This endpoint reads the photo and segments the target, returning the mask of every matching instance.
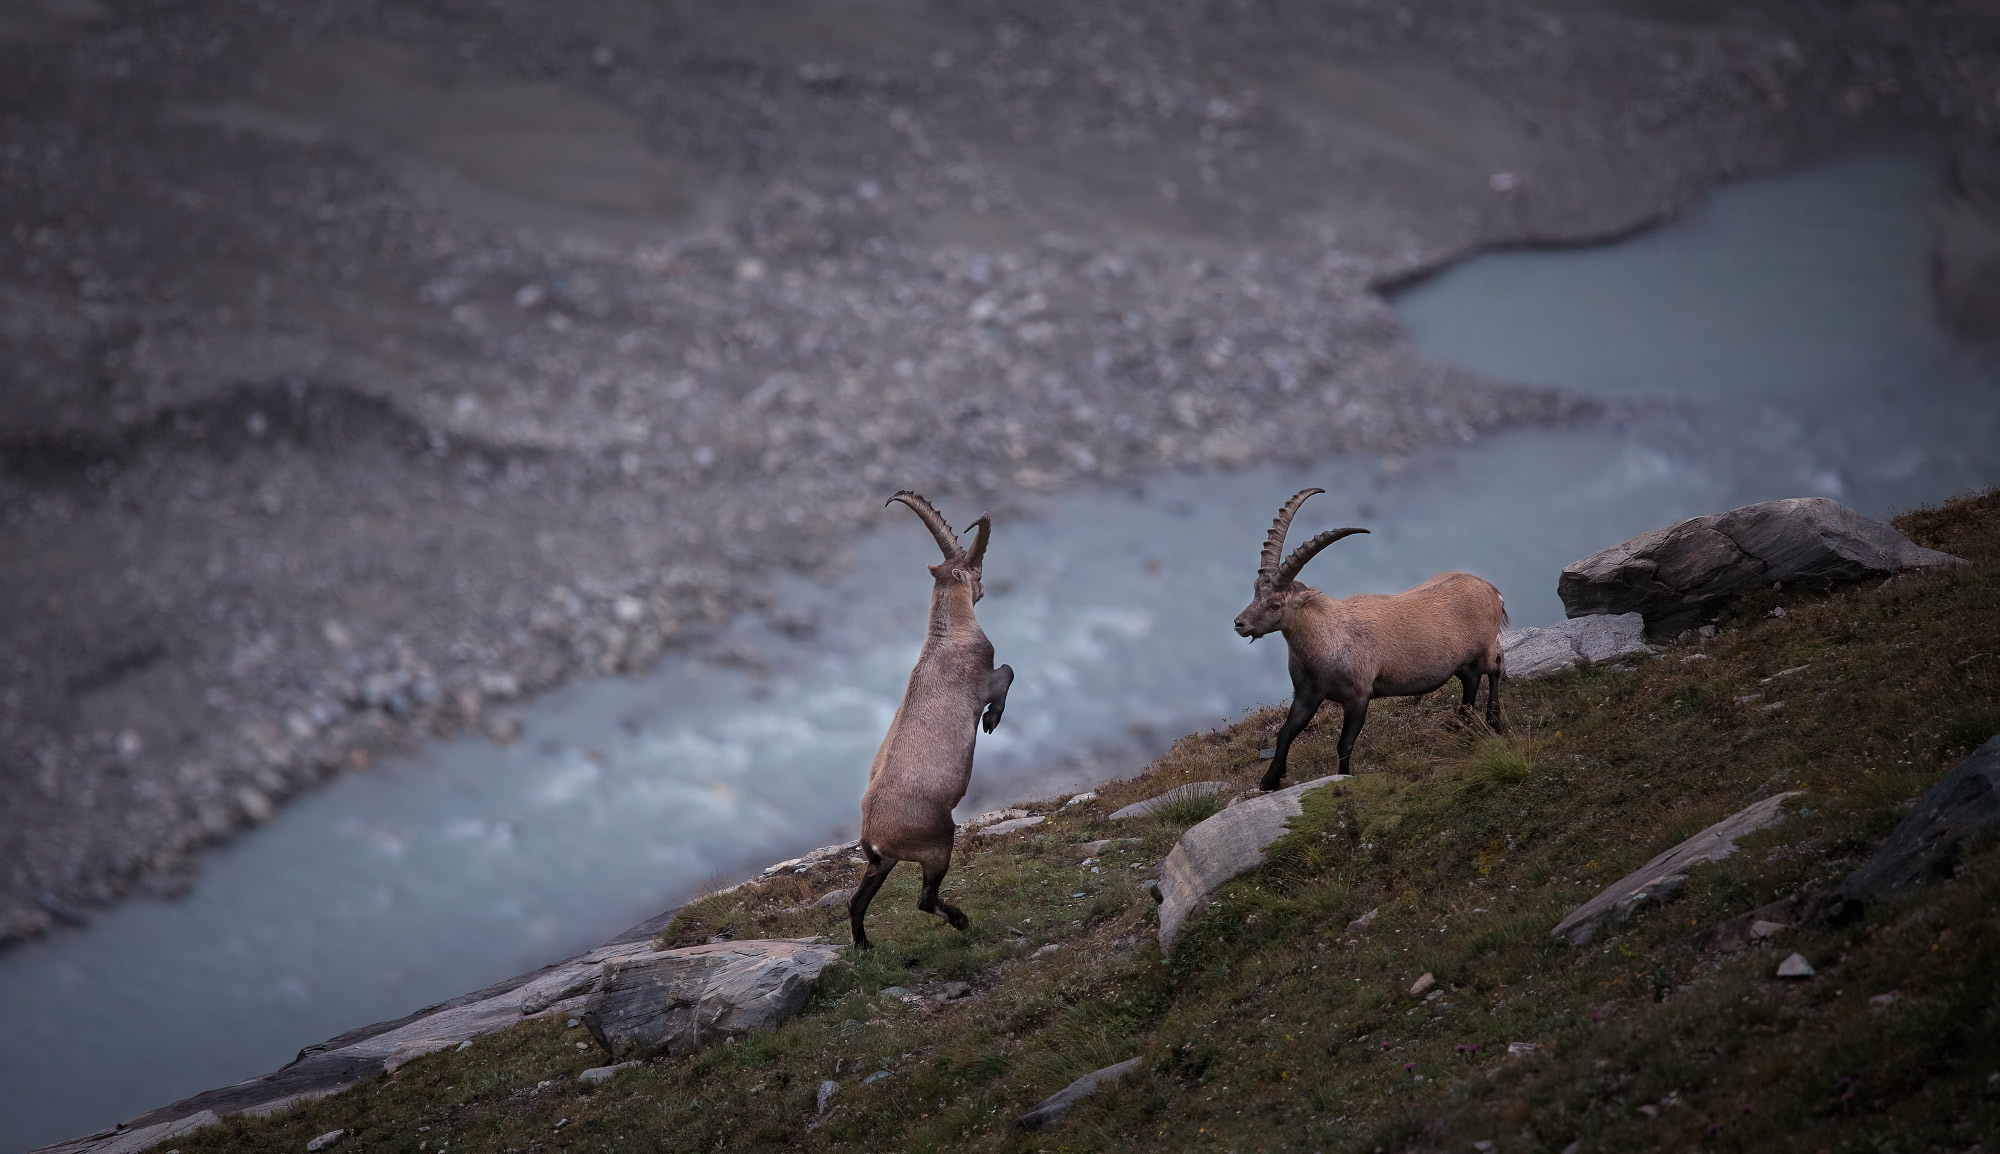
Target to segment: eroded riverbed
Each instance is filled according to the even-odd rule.
[[[978,778],[962,813],[1131,771],[1172,737],[1286,696],[1281,644],[1246,646],[1232,632],[1271,512],[1295,488],[1321,486],[1298,527],[1370,526],[1316,559],[1305,578],[1336,593],[1399,588],[1447,567],[1475,570],[1501,586],[1517,625],[1559,618],[1554,575],[1564,562],[1678,517],[1777,496],[1830,495],[1877,515],[2000,479],[2000,360],[1952,342],[1937,323],[1928,288],[1926,207],[1936,171],[1921,158],[1868,157],[1716,192],[1683,222],[1601,249],[1482,255],[1397,296],[1408,330],[1430,354],[1497,379],[1555,386],[1607,399],[1613,415],[1590,429],[1515,433],[1407,457],[1349,456],[1307,468],[1191,473],[1034,501],[1002,515],[994,534],[981,621],[1019,675],[1002,730],[981,742]],[[824,584],[785,578],[778,621],[739,621],[729,665],[669,661],[648,677],[574,684],[528,706],[519,741],[439,743],[418,759],[336,781],[210,857],[186,900],[128,902],[93,922],[0,955],[10,1028],[0,1040],[0,1136],[20,1150],[279,1065],[301,1046],[571,953],[667,906],[701,884],[851,834],[859,788],[919,641],[931,544],[914,518],[859,543],[843,573]],[[976,511],[939,499],[959,525]]]

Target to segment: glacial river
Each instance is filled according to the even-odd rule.
[[[1038,500],[994,529],[981,622],[1018,675],[1001,731],[980,741],[976,787],[960,815],[1133,771],[1172,738],[1288,696],[1282,643],[1246,646],[1229,627],[1248,595],[1261,538],[1277,505],[1298,487],[1325,487],[1299,517],[1300,535],[1338,524],[1371,527],[1315,559],[1305,579],[1337,593],[1397,590],[1447,567],[1477,571],[1501,587],[1516,625],[1560,619],[1555,577],[1563,563],[1675,519],[1773,497],[1826,494],[1878,516],[2000,479],[2000,358],[1959,345],[1939,326],[1929,289],[1927,208],[1937,169],[1919,157],[1875,156],[1718,190],[1685,219],[1613,246],[1482,255],[1397,295],[1403,323],[1429,353],[1495,378],[1549,385],[1614,401],[1615,418],[1581,430],[1519,432],[1398,458],[1348,456],[1305,468],[1186,474]],[[280,1065],[304,1045],[561,958],[667,907],[701,885],[853,834],[858,795],[919,643],[934,545],[913,516],[858,544],[846,573],[823,586],[782,578],[786,608],[818,623],[802,640],[739,622],[734,639],[766,669],[670,660],[648,677],[579,683],[531,703],[518,742],[456,741],[321,789],[208,857],[184,901],[128,901],[90,923],[0,955],[0,1154],[30,1149]],[[962,526],[975,511],[945,500],[945,514]]]

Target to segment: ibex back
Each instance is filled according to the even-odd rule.
[[[862,799],[861,850],[868,863],[849,905],[853,940],[858,947],[869,947],[863,920],[875,893],[898,861],[915,861],[921,866],[923,883],[918,909],[940,914],[955,928],[964,930],[969,923],[962,911],[938,897],[938,888],[949,867],[955,832],[951,811],[965,795],[971,774],[977,729],[991,733],[1000,722],[1014,673],[1008,665],[993,666],[994,649],[977,622],[973,607],[983,595],[981,569],[990,531],[990,519],[982,514],[973,524],[976,540],[969,551],[959,547],[957,535],[922,495],[902,490],[889,499],[910,507],[930,529],[945,558],[929,568],[934,580],[926,638],[895,716],[871,766],[869,783]]]
[[[1342,706],[1343,722],[1337,748],[1340,773],[1349,773],[1352,751],[1373,698],[1426,695],[1456,676],[1464,690],[1459,713],[1469,721],[1481,677],[1489,683],[1486,724],[1500,730],[1500,682],[1505,670],[1498,636],[1507,619],[1501,594],[1487,581],[1462,571],[1442,573],[1411,589],[1392,595],[1363,594],[1337,600],[1294,580],[1306,563],[1327,545],[1366,529],[1346,528],[1321,532],[1280,561],[1289,525],[1303,501],[1324,489],[1301,490],[1282,507],[1267,535],[1250,605],[1235,618],[1236,632],[1253,640],[1277,630],[1286,638],[1294,697],[1261,788],[1275,790],[1285,775],[1289,748],[1326,699]]]

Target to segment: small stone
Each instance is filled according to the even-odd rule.
[[[1791,928],[1788,924],[1759,919],[1753,922],[1748,932],[1751,938],[1761,940],[1784,930]]]
[[[1345,933],[1353,935],[1365,932],[1371,928],[1379,912],[1379,906],[1351,920],[1345,927]]]
[[[1276,748],[1269,748],[1261,749],[1258,754],[1259,760],[1275,760]]]
[[[456,1051],[463,1051],[470,1048],[473,1043],[469,1040],[461,1042],[456,1048]]]
[[[1017,1121],[1026,1129],[1041,1129],[1053,1124],[1065,1116],[1077,1101],[1093,1093],[1103,1084],[1117,1080],[1138,1066],[1140,1059],[1134,1058],[1087,1074],[1041,1102]]]
[[[1783,606],[1776,606],[1769,610],[1768,616],[1775,618],[1783,618],[1788,616],[1787,609]]]
[[[1539,1043],[1515,1041],[1508,1043],[1507,1052],[1508,1057],[1513,1058],[1531,1056],[1536,1053],[1539,1047]]]
[[[1793,953],[1781,962],[1777,968],[1776,975],[1782,978],[1808,978],[1814,976],[1816,971],[1800,953]]]
[[[1409,991],[1412,996],[1420,996],[1426,994],[1437,984],[1434,975],[1430,972],[1425,972],[1414,982]]]
[[[878,1081],[891,1077],[894,1071],[881,1070],[867,1076],[863,1081],[863,1085],[871,1084]]]
[[[347,1135],[348,1131],[343,1128],[324,1133],[309,1141],[306,1145],[306,1150],[311,1154],[333,1147],[337,1144]]]
[[[1489,1154],[1496,1149],[1496,1143],[1490,1140],[1480,1140],[1473,1143],[1473,1149],[1481,1154]]]
[[[1870,1010],[1876,1012],[1882,1012],[1897,1001],[1898,995],[1893,992],[1873,996],[1869,1000]]]
[[[883,996],[892,997],[905,1002],[909,1001],[916,997],[910,989],[898,985],[885,988],[881,991]]]
[[[1038,959],[1047,955],[1057,952],[1062,948],[1060,944],[1056,943],[1047,943],[1030,955],[1030,959]]]
[[[973,991],[968,982],[955,981],[946,984],[943,988],[942,993],[943,1000],[955,1000],[969,997]]]
[[[528,996],[522,1000],[519,1007],[521,1015],[528,1016],[539,1013],[547,1009],[550,1003],[547,997],[539,992]]]
[[[578,1082],[592,1085],[604,1083],[616,1077],[622,1070],[639,1068],[643,1064],[637,1060],[583,1070],[577,1077]]]
[[[832,891],[822,896],[813,903],[814,908],[821,909],[844,906],[849,902],[855,892],[854,887],[844,887]]]
[[[579,1018],[572,1017],[567,1020],[566,1028],[576,1028],[583,1024]]]
[[[1096,800],[1098,795],[1094,790],[1082,793],[1076,794],[1065,802],[1065,807],[1083,804]]]
[[[1642,1105],[1637,1108],[1637,1112],[1649,1119],[1657,1118],[1659,1114],[1659,1107],[1655,1104],[1648,1103]]]
[[[817,1091],[816,1104],[817,1113],[825,1114],[839,1087],[836,1081],[829,1079],[822,1081]]]

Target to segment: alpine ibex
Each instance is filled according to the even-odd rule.
[[[977,536],[969,552],[958,544],[957,535],[925,498],[905,489],[889,499],[909,506],[931,531],[944,555],[942,563],[928,567],[934,579],[927,636],[894,719],[873,761],[863,798],[860,848],[868,863],[848,907],[855,946],[868,948],[863,919],[873,897],[897,861],[915,861],[923,868],[919,910],[943,915],[952,927],[963,931],[969,923],[962,911],[938,897],[938,888],[949,867],[955,832],[951,811],[968,789],[978,727],[991,734],[1001,720],[1014,671],[1008,665],[993,666],[994,649],[975,618],[974,607],[983,595],[982,566],[991,523],[984,513],[972,524]]]
[[[1325,700],[1334,700],[1344,711],[1338,747],[1339,773],[1349,773],[1351,752],[1374,697],[1424,696],[1456,675],[1463,688],[1460,716],[1470,719],[1482,675],[1489,684],[1485,723],[1500,730],[1499,685],[1504,669],[1498,634],[1507,621],[1502,597],[1493,585],[1471,574],[1447,571],[1397,595],[1362,594],[1338,600],[1293,580],[1306,563],[1332,542],[1367,529],[1345,528],[1321,532],[1279,563],[1289,525],[1304,500],[1325,490],[1314,488],[1299,491],[1281,508],[1266,538],[1251,604],[1234,619],[1237,633],[1254,640],[1280,630],[1287,641],[1294,700],[1277,738],[1274,758],[1259,786],[1265,790],[1277,789],[1286,772],[1288,749]]]

